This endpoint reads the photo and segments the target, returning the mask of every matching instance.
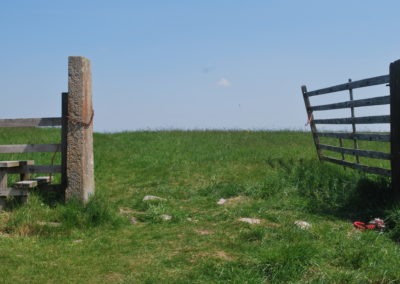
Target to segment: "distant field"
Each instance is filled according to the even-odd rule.
[[[147,131],[110,134],[94,134],[95,154],[96,196],[86,207],[74,201],[67,204],[55,203],[35,193],[24,206],[10,201],[11,209],[0,214],[0,281],[6,283],[286,283],[396,283],[400,281],[400,250],[397,242],[400,238],[400,207],[392,203],[388,189],[388,181],[372,175],[365,175],[334,165],[321,164],[317,160],[311,134],[298,132],[206,131]],[[59,141],[59,129],[23,130],[0,129],[0,144],[15,143],[49,143]],[[360,232],[353,228],[352,220],[367,221],[375,217],[385,218],[388,228],[383,234],[373,231]],[[27,156],[4,155],[0,160],[31,158],[40,163],[50,163],[52,153]],[[295,225],[295,221],[307,221],[312,227],[302,230]],[[258,224],[243,223],[240,218],[258,219]],[[142,201],[148,194],[162,199]],[[216,204],[222,198],[227,201],[223,204]]]

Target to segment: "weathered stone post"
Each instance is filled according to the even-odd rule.
[[[74,197],[87,203],[89,197],[95,192],[94,171],[93,146],[93,119],[94,113],[92,103],[92,89],[90,61],[83,57],[69,57],[68,64],[68,93],[67,116],[67,126],[66,165],[66,190],[65,194],[66,200],[70,199]]]

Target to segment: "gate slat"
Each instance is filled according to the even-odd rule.
[[[351,133],[331,132],[317,132],[317,135],[320,137],[336,138],[349,139],[353,140],[354,139],[366,141],[390,142],[390,134],[367,133],[357,133],[355,134]]]
[[[374,174],[377,174],[387,176],[391,176],[391,172],[390,170],[377,167],[372,167],[364,165],[352,163],[347,161],[339,160],[334,158],[328,157],[322,157],[321,160],[326,161],[345,166],[355,169]]]
[[[312,91],[308,92],[307,93],[308,97],[325,94],[353,89],[370,86],[385,84],[389,83],[389,75],[382,75],[384,76],[379,76],[371,78],[355,81],[330,87]]]
[[[390,104],[390,96],[381,96],[383,97],[378,97],[366,99],[359,100],[349,101],[338,103],[323,105],[316,106],[312,106],[310,109],[313,111],[317,111],[330,110],[347,108],[356,107],[361,107],[370,106],[381,105]]]
[[[315,119],[314,122],[316,124],[352,124],[353,122],[356,124],[369,124],[386,123],[390,123],[390,115],[384,115],[380,116],[372,116],[364,117],[346,118],[342,118],[322,119]]]
[[[380,152],[376,151],[365,150],[355,149],[346,148],[334,146],[322,144],[318,145],[320,149],[322,149],[339,153],[351,155],[356,156],[356,155],[370,158],[379,159],[390,160],[391,156],[389,153]]]

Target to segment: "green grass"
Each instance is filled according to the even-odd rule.
[[[74,200],[66,204],[46,202],[39,193],[32,195],[24,206],[15,202],[9,210],[0,214],[0,280],[6,283],[280,283],[395,283],[400,281],[399,261],[400,219],[400,206],[393,203],[387,180],[370,175],[365,175],[334,165],[318,163],[310,134],[297,132],[207,131],[169,131],[94,134],[95,154],[96,195],[86,206]],[[0,131],[0,144],[15,143],[49,143],[59,141],[59,130],[46,129],[35,132],[4,129]],[[384,233],[356,231],[351,225],[354,220],[367,221],[375,217],[385,218],[389,228]],[[32,157],[39,164],[49,163],[52,154],[36,154]],[[311,224],[310,230],[301,230],[294,225],[295,220],[305,220]],[[253,225],[238,221],[240,217],[258,218],[262,223]],[[160,196],[163,200],[143,201],[145,195]],[[216,204],[220,198],[229,199],[225,205]],[[163,220],[163,213],[173,218],[168,221]],[[3,160],[20,157],[4,155]]]

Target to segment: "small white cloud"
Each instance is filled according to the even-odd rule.
[[[231,86],[231,82],[229,80],[225,78],[221,78],[218,82],[217,85],[221,87],[229,87]]]

